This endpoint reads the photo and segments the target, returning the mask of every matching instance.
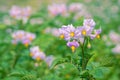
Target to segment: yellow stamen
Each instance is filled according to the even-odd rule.
[[[40,61],[40,57],[36,57],[36,60],[39,61]]]
[[[72,37],[74,37],[75,33],[74,35],[74,32],[71,32],[70,35]]]
[[[29,40],[32,41],[33,39],[34,38],[30,37]]]
[[[64,35],[62,33],[60,36],[61,39],[64,39]]]
[[[82,30],[82,35],[86,36],[84,35],[86,35],[86,30]]]
[[[98,39],[100,39],[100,35],[99,34],[95,37]]]
[[[31,52],[30,54],[31,58],[33,55]]]
[[[28,47],[29,44],[27,43],[23,44],[26,46],[24,47]]]
[[[76,50],[75,46],[71,46],[72,52],[75,52],[75,48]]]

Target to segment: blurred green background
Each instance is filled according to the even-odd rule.
[[[73,16],[67,17],[67,18],[62,16],[52,17],[52,18],[48,16],[49,14],[47,10],[48,5],[50,5],[53,3],[61,4],[64,3],[68,5],[72,3],[79,3],[83,4],[86,8],[87,12],[89,12],[91,17],[95,20],[96,24],[96,28],[97,28],[101,27],[102,29],[101,39],[99,40],[95,40],[92,44],[92,49],[90,52],[95,54],[90,61],[91,61],[90,67],[93,68],[98,65],[99,61],[101,65],[105,65],[105,66],[96,70],[90,72],[92,73],[97,80],[120,80],[120,40],[120,0],[0,0],[0,80],[80,80],[77,74],[78,73],[76,69],[75,69],[73,65],[69,64],[60,65],[51,70],[46,64],[45,62],[40,62],[38,67],[35,67],[35,65],[36,61],[32,59],[29,55],[29,48],[32,46],[39,46],[44,53],[48,56],[48,55],[52,55],[56,58],[64,58],[67,56],[71,55],[71,50],[66,46],[66,42],[53,35],[50,33],[46,33],[44,32],[46,28],[50,27],[51,28],[59,28],[63,25],[72,24],[76,26],[81,25],[82,25],[83,19],[85,17],[80,17],[80,18],[74,21]],[[31,32],[36,34],[36,38],[28,48],[27,48],[22,45],[13,45],[11,42],[12,39],[11,34],[14,30],[20,30],[18,29],[22,29],[26,31]],[[13,5],[21,6],[22,7],[31,6],[32,10],[32,14],[30,18],[29,19],[27,24],[22,25],[11,18],[9,14],[9,11]],[[41,22],[42,23],[36,24],[31,24],[31,20],[33,19],[37,19],[39,18]],[[16,58],[16,54],[21,54],[19,59],[16,64],[14,68],[11,66],[13,65]],[[76,53],[80,51],[77,49],[78,50]]]

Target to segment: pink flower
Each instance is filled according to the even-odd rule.
[[[71,47],[73,53],[75,50],[79,45],[80,44],[78,43],[83,44],[85,39],[87,38],[85,37],[93,39],[96,38],[100,38],[100,34],[102,30],[101,29],[101,28],[97,30],[94,29],[95,25],[95,23],[93,19],[85,19],[83,23],[83,26],[80,26],[76,28],[72,25],[62,26],[63,27],[59,29],[59,34],[60,38],[62,38],[66,40],[67,42],[68,40],[67,45],[67,46]],[[88,46],[90,47],[92,45],[89,44]]]
[[[45,60],[48,66],[51,66],[52,62],[53,62],[54,58],[51,54],[50,56],[47,56]]]
[[[31,47],[30,50],[30,56],[34,59],[38,61],[40,60],[44,60],[46,58],[45,53],[40,50],[38,46],[33,46],[35,47]]]
[[[114,53],[120,54],[120,44],[119,44],[115,46],[112,50],[113,54]]]
[[[58,31],[59,33],[59,29],[57,28],[52,28],[48,27],[43,31],[48,34],[52,34],[54,36],[58,37],[59,35]]]
[[[120,35],[113,31],[112,30],[109,34],[109,37],[112,42],[112,43],[116,44],[120,43]]]
[[[91,34],[90,37],[91,39],[98,38],[99,40],[100,36],[101,31],[102,32],[101,28],[97,30],[94,30],[94,34]]]
[[[70,3],[69,10],[71,12],[75,12],[73,13],[78,12],[82,11],[83,7],[83,5],[79,3],[72,3],[71,5]]]
[[[76,38],[80,37],[80,32],[78,28],[76,28],[72,25],[69,25],[65,26],[61,26],[63,27],[59,29],[60,37],[68,41],[72,39],[78,39]]]
[[[48,11],[51,16],[55,16],[60,15],[65,16],[67,12],[67,8],[65,4],[53,4],[48,6]]]
[[[22,22],[25,23],[26,23],[31,14],[31,8],[29,7],[22,8],[17,6],[13,6],[10,11],[10,16],[14,18],[15,19],[24,21]]]
[[[13,44],[16,44],[20,42],[26,46],[27,47],[32,41],[33,40],[34,40],[36,36],[35,35],[35,34],[23,31],[24,30],[20,30],[13,32],[12,35],[13,40],[12,41]]]
[[[79,48],[79,43],[77,41],[73,41],[71,42],[67,42],[67,46],[71,48],[73,53],[74,51],[75,53],[75,50],[78,46]]]
[[[96,25],[95,21],[92,19],[84,19],[83,26],[89,27],[87,28],[94,27]]]

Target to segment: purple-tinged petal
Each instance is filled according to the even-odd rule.
[[[94,20],[92,19],[85,19],[83,23],[83,26],[94,27],[96,24]]]

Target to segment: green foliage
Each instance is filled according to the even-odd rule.
[[[49,17],[48,15],[47,6],[42,4],[41,8],[37,11],[33,13],[26,24],[22,24],[22,21],[18,21],[13,19],[9,17],[8,11],[4,12],[0,11],[0,80],[83,80],[80,78],[86,78],[86,80],[119,80],[120,78],[120,55],[116,55],[111,52],[111,48],[112,49],[114,45],[108,46],[102,39],[102,37],[100,40],[90,41],[91,47],[90,49],[87,49],[87,46],[84,46],[85,50],[85,57],[84,62],[85,70],[82,70],[82,51],[80,48],[76,49],[76,53],[71,53],[71,50],[66,46],[66,42],[50,34],[46,34],[44,31],[47,27],[54,28],[59,28],[63,25],[74,24],[72,25],[77,26],[82,25],[84,17],[82,15],[79,19],[75,20],[74,18],[75,14],[70,14],[70,16],[68,17],[64,17],[60,15],[59,15],[55,17]],[[102,32],[101,37],[104,35],[108,35],[108,33],[112,30],[113,30],[119,33],[120,32],[119,28],[120,14],[119,16],[120,10],[118,10],[118,13],[114,13],[114,11],[112,12],[111,8],[117,9],[113,7],[115,6],[120,7],[118,0],[99,0],[94,0],[91,2],[85,2],[88,0],[80,0],[82,1],[77,0],[73,1],[74,0],[71,0],[67,3],[70,4],[73,2],[81,2],[85,4],[88,9],[87,9],[91,14],[96,23],[97,28],[101,27],[102,28]],[[36,34],[36,39],[27,47],[26,47],[20,43],[17,45],[13,45],[11,42],[12,38],[10,34],[16,30],[24,30],[28,32],[31,32]],[[53,55],[55,58],[51,66],[49,67],[46,63],[45,61],[37,61],[33,60],[29,55],[30,51],[29,49],[33,46],[39,46],[42,51],[45,52],[46,56],[51,55]],[[41,24],[31,24],[30,20],[35,19],[37,18],[41,18],[42,22]],[[24,1],[26,0],[20,1],[18,0],[14,2],[20,5],[24,5],[28,2],[30,1],[30,0]],[[3,18],[6,17],[7,15],[11,22],[12,23],[8,25]],[[0,0],[2,6],[4,1]],[[13,2],[8,1],[6,5],[9,5],[8,2],[12,3]],[[88,44],[88,40],[85,44],[86,45]],[[37,62],[38,66],[35,65]],[[30,2],[33,4],[35,3]]]

